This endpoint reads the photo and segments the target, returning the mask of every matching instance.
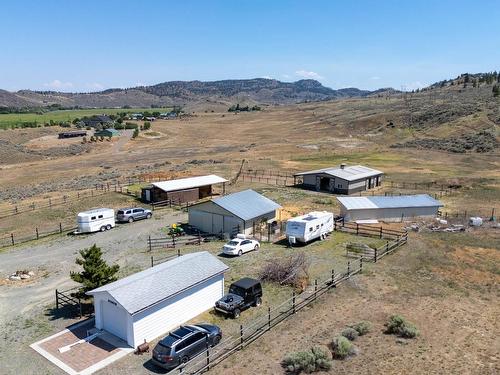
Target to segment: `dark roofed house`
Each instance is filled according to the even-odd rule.
[[[113,121],[109,116],[105,115],[94,115],[96,116],[86,117],[82,118],[82,122],[88,127],[94,127],[92,128],[109,126],[113,124]]]

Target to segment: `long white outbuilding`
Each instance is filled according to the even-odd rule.
[[[340,207],[340,214],[344,217],[344,221],[369,220],[398,221],[410,220],[419,217],[434,217],[437,215],[439,208],[443,206],[441,202],[433,198],[427,194],[420,194],[418,195],[385,196],[349,197],[337,197]]]
[[[184,255],[93,290],[86,294],[94,296],[95,322],[96,328],[104,330],[120,338],[134,348],[144,342],[148,342],[167,332],[213,307],[216,301],[224,295],[224,273],[228,268],[225,264],[206,251],[195,253]]]

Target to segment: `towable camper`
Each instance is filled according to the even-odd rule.
[[[111,229],[115,226],[115,215],[113,209],[105,208],[100,208],[82,212],[80,212],[77,216],[78,229],[75,232],[75,234],[96,232],[99,231],[105,231]]]
[[[324,211],[320,212],[312,212],[308,214],[292,218],[287,221],[286,230],[286,234],[288,241],[292,244],[296,242],[306,243],[318,238],[322,239],[328,234],[332,232],[334,228],[334,222],[333,213]]]

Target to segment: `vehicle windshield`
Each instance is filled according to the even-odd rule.
[[[120,210],[116,212],[118,213],[116,214],[124,214],[124,211]]]
[[[232,246],[236,246],[240,243],[237,241],[233,241],[235,240],[228,242],[228,245]]]
[[[229,289],[229,293],[241,296],[243,297],[245,295],[245,291],[244,289],[240,287],[235,285],[231,285]]]

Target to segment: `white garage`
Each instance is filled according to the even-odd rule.
[[[122,339],[135,348],[145,341],[150,341],[167,332],[213,307],[216,301],[224,295],[224,273],[228,268],[225,264],[206,251],[203,251],[182,256],[93,290],[86,294],[94,296],[95,320],[96,328],[105,330]]]
[[[250,189],[248,189],[191,206],[188,208],[189,224],[204,232],[214,234],[223,234],[234,235],[238,233],[243,233],[249,235],[253,233],[253,228],[263,222],[268,222],[276,220],[276,210],[281,207],[279,204]]]

